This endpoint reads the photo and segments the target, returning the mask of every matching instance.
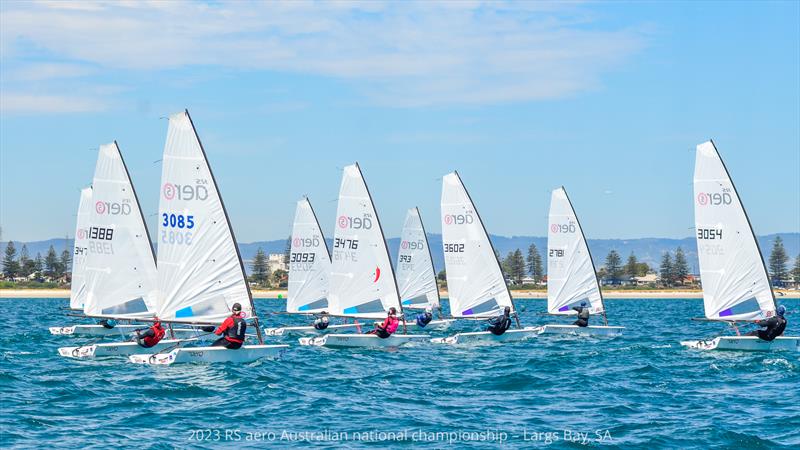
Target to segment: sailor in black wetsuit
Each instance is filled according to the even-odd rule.
[[[316,318],[313,323],[313,327],[317,330],[321,330],[320,331],[324,330],[328,327],[329,323],[329,319],[327,315],[328,314],[326,311],[322,311],[321,316]]]
[[[223,322],[214,332],[215,335],[224,335],[211,344],[212,347],[220,346],[235,350],[241,348],[245,340],[247,324],[244,317],[241,312],[242,308],[239,303],[235,303],[232,307],[232,315],[227,318]]]
[[[102,319],[97,322],[97,323],[107,329],[113,329],[116,325],[117,324],[116,320],[112,319]]]
[[[590,313],[585,301],[581,302],[580,306],[573,307],[573,310],[577,311],[578,315],[578,319],[572,324],[581,327],[587,327],[589,321]]]
[[[433,318],[432,314],[432,310],[430,307],[426,307],[425,312],[421,313],[416,316],[416,322],[419,327],[423,328],[429,324]]]
[[[503,334],[509,329],[511,324],[510,313],[510,307],[506,306],[502,314],[495,317],[489,319],[489,327],[486,329],[493,334],[498,336]]]
[[[761,320],[756,322],[759,327],[764,327],[764,330],[758,330],[748,333],[747,336],[756,336],[760,339],[769,342],[782,335],[787,325],[787,321],[784,316],[786,311],[785,306],[781,305],[776,308],[776,315],[765,320]]]

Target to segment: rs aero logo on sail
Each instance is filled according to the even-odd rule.
[[[457,225],[470,224],[474,223],[474,215],[470,212],[463,214],[449,214],[444,216],[444,223],[447,225]]]
[[[697,204],[701,206],[711,206],[730,205],[732,202],[732,196],[729,189],[723,189],[723,192],[711,193],[701,192],[697,194]]]
[[[164,183],[162,190],[162,194],[166,200],[173,200],[173,199],[189,201],[194,200],[198,200],[203,201],[207,199],[209,195],[208,188],[208,180],[204,179],[196,179],[194,184],[186,184],[182,185],[169,182]]]
[[[373,224],[372,218],[366,213],[362,218],[343,215],[338,218],[337,222],[339,227],[343,229],[361,229],[368,230],[372,228]]]
[[[577,230],[576,223],[570,220],[567,224],[551,224],[551,232],[556,233],[575,233]]]
[[[95,210],[98,215],[129,215],[132,209],[130,203],[130,199],[124,199],[120,202],[98,201],[95,204]]]

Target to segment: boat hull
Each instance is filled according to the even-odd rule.
[[[138,354],[129,356],[129,361],[137,364],[160,365],[168,365],[178,363],[220,363],[224,362],[247,363],[263,358],[278,358],[290,347],[286,345],[245,345],[239,349],[231,350],[221,347],[196,347],[178,348],[166,353],[146,354]]]
[[[426,325],[425,327],[421,327],[414,322],[407,322],[407,329],[415,331],[440,331],[445,330],[450,328],[453,323],[455,323],[456,319],[443,319],[441,320],[433,320]]]
[[[58,349],[60,356],[69,358],[82,359],[87,359],[101,357],[106,357],[123,356],[139,354],[150,354],[177,345],[181,345],[186,342],[190,342],[194,340],[184,340],[166,339],[149,348],[142,347],[135,342],[120,342],[96,344],[84,346],[62,347]]]
[[[381,338],[376,335],[368,334],[329,334],[317,337],[299,338],[299,344],[306,346],[321,346],[335,348],[374,348],[397,347],[415,341],[419,342],[429,339],[429,335],[424,335],[394,334],[387,338]]]
[[[264,328],[263,330],[266,336],[284,336],[292,334],[320,334],[327,333],[331,330],[344,331],[351,330],[355,330],[359,327],[363,327],[363,324],[340,324],[338,325],[330,325],[324,330],[318,330],[312,326],[281,327],[275,328]]]
[[[550,335],[579,335],[602,336],[607,336],[612,337],[622,335],[624,327],[618,326],[597,326],[579,327],[575,325],[553,325],[549,324],[541,327],[539,334]]]
[[[791,351],[800,352],[800,337],[779,337],[770,342],[762,340],[755,336],[723,336],[708,340],[681,341],[681,345],[692,349],[709,351],[710,350],[745,351]]]
[[[441,338],[434,338],[429,341],[437,344],[448,344],[452,345],[461,344],[491,343],[498,342],[512,342],[521,341],[538,336],[541,327],[526,327],[521,329],[508,330],[501,335],[496,335],[487,331],[458,333],[452,336]]]
[[[125,335],[132,333],[136,329],[146,328],[146,325],[117,325],[113,328],[107,328],[100,325],[92,324],[94,325],[76,325],[64,327],[50,327],[49,330],[52,335],[94,336],[102,336]]]

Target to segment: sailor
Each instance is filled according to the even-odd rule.
[[[425,308],[425,311],[421,313],[416,316],[416,322],[419,327],[423,328],[429,324],[433,318],[432,314],[432,310],[430,306]]]
[[[240,303],[234,303],[232,309],[232,313],[214,332],[215,335],[224,335],[215,341],[211,346],[222,346],[231,349],[239,349],[243,344],[245,337],[247,325],[243,316]]]
[[[116,320],[112,319],[102,319],[98,321],[98,324],[102,326],[107,329],[113,329],[117,324]]]
[[[159,320],[156,316],[155,321],[151,327],[147,328],[143,333],[141,329],[135,330],[136,335],[135,340],[141,347],[150,348],[159,343],[166,333]]]
[[[779,305],[776,310],[776,315],[764,320],[756,321],[757,325],[766,329],[761,330],[756,330],[747,334],[747,336],[756,336],[765,341],[772,341],[777,337],[782,335],[787,325],[787,321],[784,316],[787,309],[783,305]]]
[[[587,327],[588,325],[590,314],[588,306],[587,308],[587,304],[584,300],[579,306],[573,307],[573,310],[577,311],[578,315],[578,319],[572,324],[580,327]]]
[[[379,337],[384,339],[389,337],[395,332],[399,325],[399,321],[396,315],[396,310],[394,307],[390,307],[387,317],[382,323],[376,322],[375,324],[375,328],[366,334],[375,334]]]
[[[329,319],[327,315],[328,314],[326,311],[322,311],[321,316],[316,318],[313,323],[313,327],[317,330],[321,330],[320,331],[324,330],[328,327],[329,323]]]
[[[502,314],[496,316],[489,319],[489,326],[486,330],[497,336],[504,334],[510,327],[511,323],[510,314],[511,308],[508,306],[506,306]]]

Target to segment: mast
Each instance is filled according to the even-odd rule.
[[[399,312],[402,318],[404,335],[407,331],[406,322],[402,305],[399,295],[399,289],[397,285],[394,268],[392,264],[381,223],[374,204],[370,191],[361,171],[359,164],[356,161],[355,165],[363,183],[373,210],[375,213],[375,218],[381,234],[381,242],[386,253],[387,259],[389,262],[389,267],[394,287],[397,294]]]
[[[453,171],[458,179],[471,204],[486,237],[493,254],[494,258],[502,276],[504,285],[508,294],[510,303],[512,304],[514,311],[517,328],[521,328],[519,317],[516,306],[507,284],[505,281],[505,274],[503,273],[502,266],[499,261],[496,251],[490,238],[480,215],[472,200],[470,195],[459,175],[457,171]]]
[[[748,225],[752,237],[758,250],[759,258],[762,264],[762,268],[767,279],[768,284],[771,297],[772,297],[773,309],[777,309],[774,292],[770,277],[766,267],[760,245],[756,236],[753,230],[751,222],[739,195],[734,182],[731,176],[713,141],[713,139],[709,139],[710,142],[721,164],[736,195]]]
[[[236,251],[244,282],[253,314],[253,322],[256,329],[259,344],[262,345],[264,344],[262,333],[259,323],[257,311],[253,299],[251,290],[247,278],[246,273],[236,237],[230,221],[229,216],[217,183],[202,143],[197,132],[187,108],[185,113],[191,125],[209,171],[209,173],[216,189],[231,236]]]
[[[597,271],[584,233],[577,214],[575,211],[571,201],[564,186],[562,184],[561,188],[564,193],[571,210],[581,233],[582,238],[586,246],[587,251],[592,267],[594,273],[594,277],[596,284],[601,300],[603,307],[603,313],[604,325],[608,326],[606,311],[606,305],[597,275]]]
[[[420,220],[420,225],[422,229],[426,247],[428,251],[429,257],[431,262],[431,266],[433,269],[434,285],[436,289],[438,304],[438,311],[440,319],[442,318],[441,296],[439,291],[438,284],[435,271],[435,267],[433,265],[433,260],[431,251],[423,221],[420,213],[418,207],[415,207],[416,213]]]

